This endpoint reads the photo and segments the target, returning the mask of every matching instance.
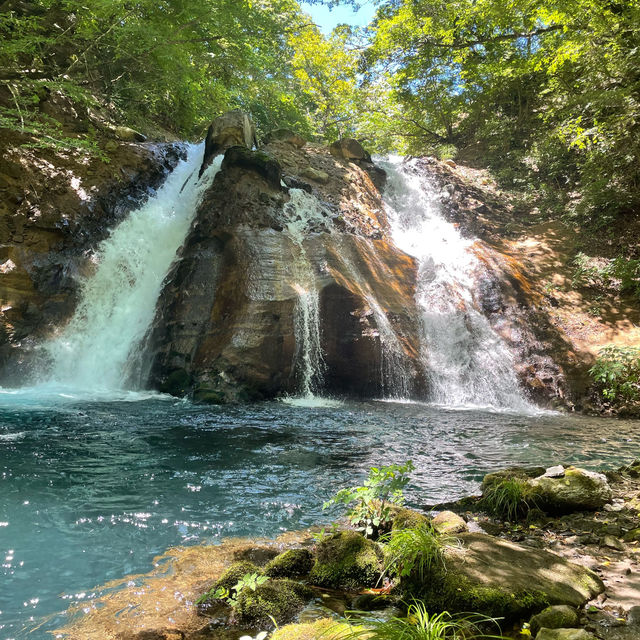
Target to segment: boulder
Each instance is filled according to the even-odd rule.
[[[579,626],[579,617],[576,609],[567,605],[557,605],[548,607],[530,619],[530,627],[531,633],[535,636],[541,628],[553,629],[566,628],[573,628]]]
[[[458,515],[450,511],[442,511],[435,516],[432,520],[431,523],[436,532],[440,534],[455,534],[469,531],[465,520]]]
[[[280,625],[291,622],[313,596],[313,592],[307,587],[301,583],[285,579],[274,579],[260,585],[254,590],[244,588],[238,596],[235,615],[240,625],[255,628],[271,627],[273,623]]]
[[[512,542],[477,533],[462,533],[457,536],[459,543],[445,548],[444,553],[445,570],[440,570],[425,583],[413,585],[411,596],[428,602],[432,610],[456,612],[472,611],[494,617],[504,617],[510,620],[536,613],[551,605],[564,604],[575,607],[581,606],[604,590],[604,585],[596,574],[551,552],[524,547]]]
[[[294,132],[288,129],[280,128],[267,133],[265,137],[265,143],[268,144],[275,141],[288,143],[297,148],[301,148],[305,146],[306,142],[303,138]]]
[[[400,507],[399,508],[395,507],[392,522],[392,529],[394,530],[412,528],[422,524],[426,524],[430,522],[429,518],[423,514],[412,509]]]
[[[226,113],[215,119],[208,128],[205,144],[205,148],[203,160],[199,174],[201,176],[214,158],[227,148],[234,146],[241,146],[251,149],[256,145],[256,137],[255,128],[248,115],[240,110],[234,110]]]
[[[348,160],[363,161],[368,163],[372,162],[371,156],[362,146],[357,140],[350,138],[343,138],[330,145],[329,149],[332,155]]]
[[[546,512],[551,513],[568,513],[581,510],[596,510],[601,508],[612,499],[612,491],[605,476],[601,474],[574,467],[568,467],[562,476],[549,477],[545,475],[529,480],[528,484],[532,488],[536,506]]]
[[[349,590],[358,590],[368,587],[374,587],[381,576],[383,556],[381,549],[377,544],[365,538],[359,533],[352,531],[342,531],[320,542],[317,549],[317,559],[308,579],[310,583],[322,587]]]
[[[314,558],[310,551],[306,549],[291,549],[279,555],[268,563],[264,570],[264,574],[270,577],[280,577],[293,578],[307,576],[314,564]]]
[[[552,629],[542,628],[535,637],[535,640],[597,640],[595,636],[584,629]]]

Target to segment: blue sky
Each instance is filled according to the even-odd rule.
[[[301,2],[302,9],[311,16],[316,24],[326,33],[330,33],[333,28],[339,24],[345,23],[355,26],[364,26],[369,23],[375,12],[375,8],[372,2],[363,0],[362,7],[358,12],[354,12],[351,7],[345,6],[336,7],[330,10],[325,6],[321,5],[310,5],[305,2]]]

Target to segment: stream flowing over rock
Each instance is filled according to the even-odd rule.
[[[455,180],[452,168],[428,159],[391,159],[378,165],[357,140],[342,138],[329,147],[306,142],[294,132],[281,128],[265,136],[266,144],[256,151],[256,130],[246,114],[234,110],[215,120],[209,128],[202,159],[191,157],[159,192],[153,191],[186,148],[120,143],[119,169],[130,181],[109,182],[101,169],[79,178],[75,167],[53,173],[64,199],[52,194],[44,201],[9,199],[14,211],[4,229],[1,301],[0,381],[4,386],[47,380],[122,389],[147,387],[213,404],[288,395],[309,398],[324,392],[364,397],[413,398],[451,406],[479,405],[531,411],[531,402],[572,405],[582,391],[587,362],[571,350],[539,305],[539,297],[519,262],[486,232],[485,205],[472,209],[479,195]],[[20,168],[7,164],[5,183],[18,185]],[[154,216],[180,218],[177,227],[156,225]],[[28,376],[35,353],[40,353],[40,374]],[[124,216],[147,196],[152,207]],[[44,168],[29,169],[44,180]],[[91,336],[114,336],[99,343]],[[67,368],[59,366],[66,350]]]

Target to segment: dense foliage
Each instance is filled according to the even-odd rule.
[[[329,36],[322,34],[294,0],[95,0],[89,4],[73,0],[4,0],[0,5],[1,125],[53,136],[57,124],[36,108],[50,92],[58,91],[87,106],[106,104],[127,124],[142,127],[156,125],[183,135],[196,136],[213,116],[226,109],[240,107],[251,113],[262,131],[277,125],[292,127],[308,137],[332,139],[346,134],[363,138],[373,151],[432,152],[492,168],[504,185],[521,190],[549,209],[555,208],[585,223],[602,226],[640,207],[640,0],[376,0],[377,14],[368,30],[340,26]],[[331,5],[358,4],[352,0],[310,0]]]
[[[640,3],[636,0],[509,0],[390,0],[381,4],[373,31],[373,43],[366,56],[368,68],[387,74],[395,98],[401,105],[409,142],[404,147],[416,153],[428,145],[454,145],[462,158],[491,166],[506,185],[524,188],[541,187],[555,199],[562,193],[565,206],[582,220],[602,225],[621,214],[634,211],[640,204],[640,122]]]
[[[311,45],[322,38],[294,0],[181,0],[164,3],[150,0],[95,0],[87,4],[75,0],[8,0],[0,4],[0,77],[7,91],[0,95],[2,125],[36,133],[53,133],[56,124],[39,107],[53,91],[71,98],[77,107],[109,106],[112,118],[143,128],[155,125],[182,135],[196,135],[216,115],[230,108],[242,108],[250,112],[260,127],[291,126],[306,134],[314,133],[309,113],[318,111],[325,117],[326,105],[317,103],[317,94],[301,85],[304,51],[295,49],[297,44]],[[324,64],[323,72],[333,76],[333,70]]]

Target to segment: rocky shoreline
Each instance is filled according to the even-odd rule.
[[[510,469],[485,476],[482,495],[419,511],[393,505],[386,534],[373,541],[342,521],[331,529],[287,533],[274,540],[227,540],[219,545],[173,549],[156,561],[154,572],[107,585],[109,589],[89,607],[75,612],[70,625],[56,632],[71,640],[202,640],[209,638],[232,640],[269,631],[272,640],[366,637],[383,638],[380,619],[405,620],[408,604],[419,600],[429,612],[474,612],[498,620],[503,637],[542,640],[631,640],[640,637],[640,466],[640,460],[604,475],[560,465],[549,469]],[[437,541],[438,552],[424,565],[425,541],[409,567],[405,553],[417,536],[427,534]],[[514,486],[524,491],[508,501],[496,500],[496,492]],[[496,627],[479,623],[472,638],[496,632]],[[391,562],[395,541],[405,557],[405,565]]]

